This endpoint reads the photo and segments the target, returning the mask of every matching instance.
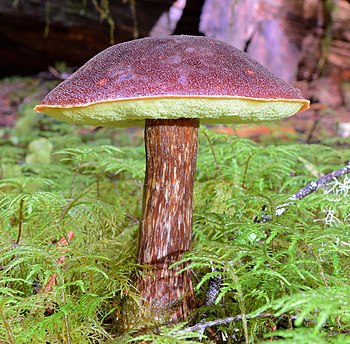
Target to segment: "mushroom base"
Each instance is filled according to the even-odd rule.
[[[184,268],[184,264],[169,268],[172,264],[180,260],[190,248],[192,231],[192,205],[194,180],[198,142],[198,135],[199,119],[177,119],[175,120],[147,120],[145,128],[146,160],[146,171],[143,202],[143,214],[140,226],[140,237],[138,257],[139,264],[148,265],[152,268],[144,278],[138,281],[137,285],[142,297],[143,309],[146,314],[161,320],[174,321],[185,319],[194,307],[194,295],[189,271],[179,272]]]

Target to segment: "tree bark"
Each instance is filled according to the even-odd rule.
[[[145,130],[146,158],[146,172],[144,188],[143,209],[143,215],[140,226],[140,237],[138,259],[139,263],[149,265],[153,268],[143,279],[138,281],[138,287],[143,299],[144,312],[153,317],[171,322],[185,319],[194,307],[194,295],[189,271],[179,272],[185,265],[181,265],[171,269],[170,266],[181,259],[184,253],[190,249],[192,230],[192,209],[193,189],[198,141],[198,131],[199,121],[195,119],[180,119],[176,120],[147,120]]]

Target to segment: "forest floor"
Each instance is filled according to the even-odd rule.
[[[345,343],[350,331],[349,307],[350,289],[349,195],[348,160],[350,156],[350,140],[337,134],[341,123],[349,122],[349,101],[336,98],[326,83],[322,88],[328,91],[330,103],[336,101],[342,106],[325,106],[325,95],[308,110],[285,120],[255,125],[213,126],[209,129],[201,128],[195,185],[193,247],[186,259],[192,263],[196,286],[196,301],[199,307],[191,325],[208,316],[207,321],[238,318],[232,324],[215,326],[206,331],[209,342],[222,343],[222,338],[232,338],[236,342],[261,342],[265,339],[279,343],[278,338],[290,338],[295,343],[327,343]],[[180,327],[161,326],[151,319],[135,321],[134,311],[140,297],[133,285],[134,278],[150,271],[137,265],[137,243],[144,174],[144,148],[142,144],[142,129],[105,129],[85,128],[53,120],[47,116],[35,114],[33,108],[60,80],[45,74],[35,77],[14,77],[0,80],[0,192],[0,261],[1,301],[0,338],[13,338],[19,343],[62,342],[62,338],[71,338],[71,343],[174,343],[173,336],[183,343],[192,343],[203,334],[179,331]],[[333,171],[344,173],[333,183],[294,203],[286,200],[323,178]],[[218,277],[222,285],[216,288],[216,303],[208,307],[205,301],[210,281]],[[214,131],[228,134],[218,136]],[[310,99],[312,94],[302,91]],[[276,209],[284,209],[280,215]]]

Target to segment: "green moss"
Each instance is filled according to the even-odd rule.
[[[140,273],[136,258],[138,224],[141,208],[144,168],[144,149],[139,135],[129,131],[106,129],[97,130],[64,124],[43,118],[30,118],[27,130],[18,135],[18,127],[8,131],[0,149],[0,286],[0,338],[11,343],[60,343],[65,342],[78,343],[188,343],[199,342],[199,333],[183,332],[188,324],[168,325],[160,324],[151,319],[141,324],[133,318],[138,295],[131,281]],[[202,313],[206,313],[206,321],[246,314],[245,318],[215,327],[202,342],[207,343],[220,342],[222,337],[236,338],[237,342],[258,343],[273,337],[277,342],[290,343],[324,342],[341,343],[350,328],[350,319],[348,310],[350,265],[349,224],[350,206],[348,200],[350,181],[345,177],[326,191],[320,190],[292,206],[282,217],[275,217],[275,206],[284,202],[294,193],[318,176],[341,167],[350,154],[350,149],[345,145],[308,145],[292,142],[277,142],[260,144],[233,136],[221,135],[201,127],[195,189],[193,250],[183,259],[189,260],[196,277],[194,281],[198,305],[202,305],[210,277],[221,276],[222,283],[215,305],[199,307],[193,321],[198,321]],[[43,158],[40,145],[31,150],[29,144],[33,139],[48,143],[52,153],[47,161],[47,147]],[[59,246],[57,242],[70,232],[74,232],[74,237],[68,246]],[[253,221],[267,212],[273,220],[266,223]],[[37,154],[35,162],[28,158],[29,154]],[[49,283],[54,273],[56,277],[55,284]],[[60,264],[58,259],[64,256],[66,260]]]

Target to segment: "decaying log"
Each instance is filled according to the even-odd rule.
[[[234,0],[206,0],[201,19],[200,30],[206,35],[218,38],[234,45],[250,54],[276,74],[286,80],[291,81],[296,79],[312,81],[322,75],[344,80],[349,79],[350,59],[350,3],[345,0],[334,1],[332,8],[323,0]]]
[[[129,40],[138,37],[147,36],[155,23],[163,12],[168,10],[174,0],[117,0],[113,1],[91,0],[1,0],[0,8],[0,76],[35,72],[45,70],[49,64],[53,65],[56,61],[63,61],[72,66],[79,66],[85,62],[94,55],[111,44]]]
[[[350,2],[346,0],[330,1],[318,0],[191,0],[186,3],[183,14],[175,30],[175,34],[203,34],[223,40],[247,52],[275,73],[287,81],[300,80],[313,80],[321,76],[329,76],[334,79],[347,80],[350,76]],[[175,0],[117,0],[113,1],[97,0],[1,0],[0,5],[0,76],[27,73],[44,70],[58,61],[63,61],[72,66],[80,66],[91,57],[111,44],[149,35],[159,19],[173,5]],[[198,30],[199,17],[200,25]]]

